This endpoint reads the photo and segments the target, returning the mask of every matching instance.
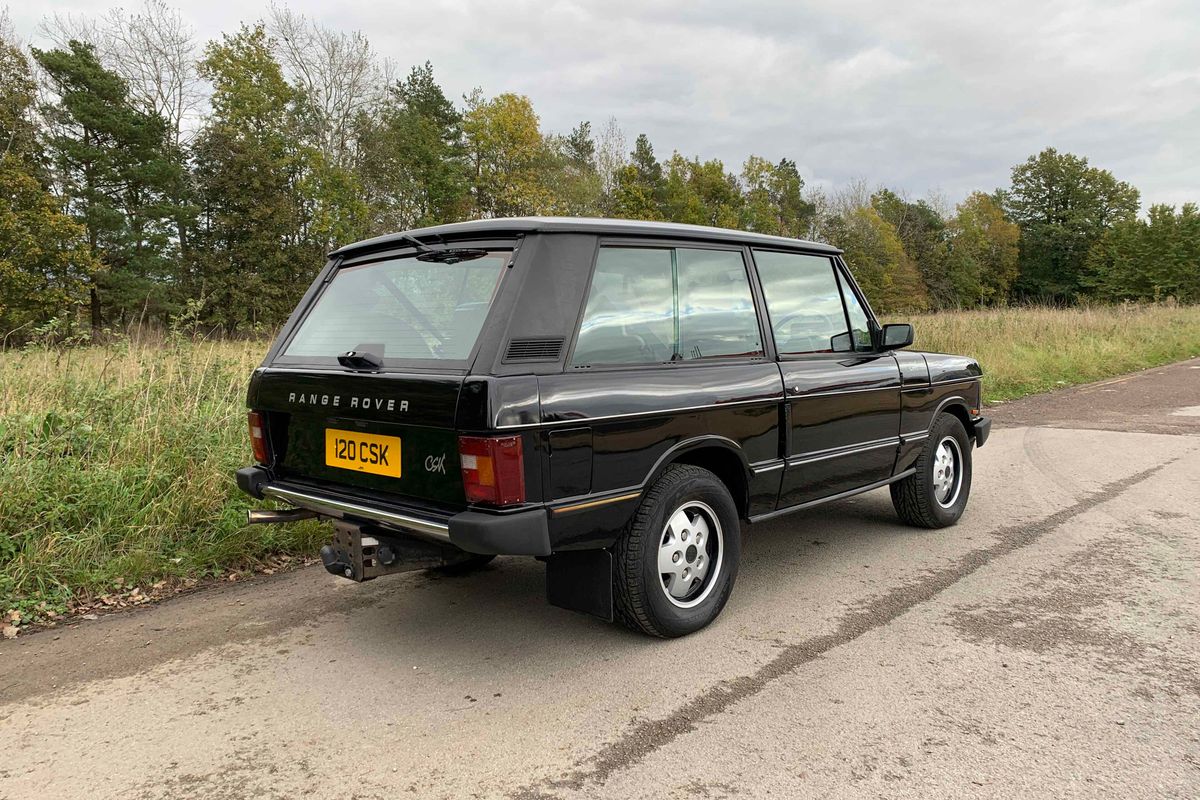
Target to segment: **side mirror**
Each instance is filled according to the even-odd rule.
[[[912,345],[914,338],[914,332],[911,324],[901,323],[883,325],[881,333],[881,350],[888,350],[900,349]]]

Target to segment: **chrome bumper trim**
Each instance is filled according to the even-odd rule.
[[[349,516],[402,530],[440,542],[450,542],[449,528],[447,524],[426,519],[317,495],[310,494],[274,485],[267,485],[261,489],[264,496],[286,501],[296,506],[324,515],[341,519]]]

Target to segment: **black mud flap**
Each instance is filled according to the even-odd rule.
[[[451,545],[444,545],[398,534],[367,525],[335,521],[335,539],[319,551],[323,564],[329,573],[360,582],[390,574],[453,565],[471,558],[471,554]]]
[[[553,554],[546,559],[547,569],[547,598],[549,603],[555,606],[595,616],[610,622],[614,620],[612,585],[612,555],[607,549],[569,551]]]

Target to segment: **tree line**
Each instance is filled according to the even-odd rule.
[[[1152,207],[1141,217],[1138,190],[1080,157],[1049,148],[1013,168],[1009,187],[973,193],[954,207],[859,183],[831,192],[807,188],[794,160],[749,156],[736,172],[717,159],[658,154],[644,133],[629,142],[616,121],[580,123],[567,133],[546,132],[527,96],[473,91],[457,102],[446,96],[428,61],[397,77],[364,36],[327,29],[283,7],[272,7],[267,17],[201,46],[180,14],[160,0],[151,0],[137,13],[116,10],[96,18],[50,18],[44,27],[52,46],[26,48],[0,19],[0,286],[0,336],[11,342],[39,336],[92,335],[139,321],[206,326],[231,333],[280,325],[332,248],[371,235],[461,219],[536,214],[604,216],[704,224],[827,241],[840,247],[877,309],[884,312],[985,306],[1033,300],[1069,303],[1083,299],[1200,301],[1200,215],[1195,204]]]

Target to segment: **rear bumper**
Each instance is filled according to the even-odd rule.
[[[516,512],[498,513],[470,510],[438,518],[403,509],[339,497],[307,488],[273,482],[263,467],[248,467],[236,471],[238,488],[254,497],[275,499],[329,518],[369,523],[427,540],[451,544],[470,553],[509,555],[550,555],[551,551],[546,510],[541,508]]]
[[[987,417],[979,417],[973,421],[972,430],[977,447],[982,447],[989,436],[992,420]]]

